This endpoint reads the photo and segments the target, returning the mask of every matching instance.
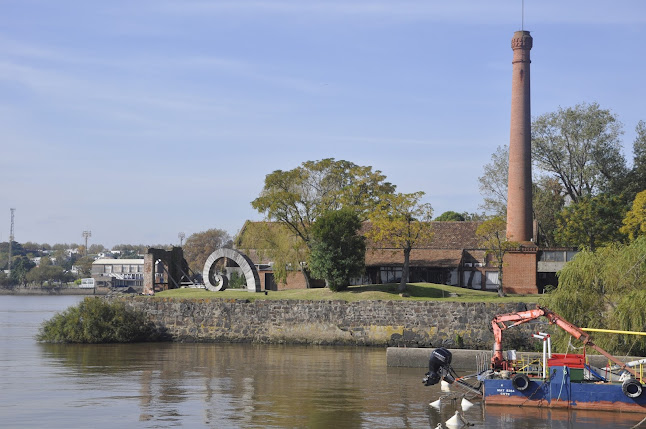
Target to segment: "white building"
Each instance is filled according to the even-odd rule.
[[[144,266],[144,259],[98,259],[93,262],[91,275],[95,280],[97,287],[124,287],[143,288]]]

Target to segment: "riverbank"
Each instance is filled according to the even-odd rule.
[[[468,348],[489,350],[493,341],[493,336],[489,329],[491,319],[497,314],[508,313],[531,308],[533,304],[484,302],[476,303],[424,301],[312,301],[290,300],[194,299],[176,299],[139,296],[111,298],[122,300],[130,307],[146,314],[153,323],[174,341],[185,342],[245,342],[287,344],[354,345],[379,346]],[[532,347],[522,326],[508,336],[508,340],[515,348]]]
[[[109,289],[105,288],[89,288],[67,287],[56,287],[52,288],[38,287],[18,287],[9,289],[5,288],[0,288],[0,295],[36,296],[59,295],[102,296],[109,294]]]

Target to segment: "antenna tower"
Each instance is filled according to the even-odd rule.
[[[183,241],[185,237],[185,233],[184,232],[180,232],[178,233],[178,237],[180,240],[180,247],[182,247]]]
[[[8,268],[9,274],[11,273],[12,251],[12,244],[14,240],[14,216],[15,208],[11,208],[10,210],[11,216],[10,230],[9,241],[9,253]]]
[[[85,256],[89,255],[88,254],[88,238],[92,236],[92,234],[90,230],[85,230],[84,232],[83,230],[82,236],[84,237],[85,241]]]

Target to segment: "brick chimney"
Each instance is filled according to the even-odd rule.
[[[515,31],[511,44],[513,51],[513,62],[510,139],[509,157],[507,216],[507,239],[515,241],[529,243],[533,237],[532,188],[531,163],[531,121],[530,98],[530,51],[532,47],[533,40],[528,31]]]

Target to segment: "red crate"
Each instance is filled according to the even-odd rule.
[[[585,355],[579,354],[552,354],[552,357],[548,359],[548,367],[561,366],[566,366],[570,368],[584,368],[585,359]]]

